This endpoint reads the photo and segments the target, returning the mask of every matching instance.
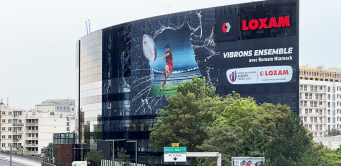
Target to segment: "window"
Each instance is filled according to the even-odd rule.
[[[2,139],[5,139],[5,135],[2,135]]]
[[[12,119],[10,119],[9,118],[8,123],[12,123]]]
[[[330,123],[330,117],[328,117],[328,123]]]
[[[313,91],[313,86],[310,86],[310,91]]]
[[[318,130],[318,125],[315,125],[315,130]]]
[[[2,131],[5,131],[5,127],[2,127]]]
[[[21,121],[20,119],[18,123],[22,123],[22,119]]]
[[[5,115],[6,112],[4,111],[2,111],[2,115]]]
[[[304,91],[307,91],[307,85],[304,85]]]
[[[2,143],[2,147],[5,147],[5,143]]]
[[[313,122],[313,117],[310,117],[310,122]]]
[[[74,111],[74,108],[72,108],[72,111]]]
[[[8,131],[12,131],[12,128],[10,127],[8,127]]]
[[[330,92],[330,87],[328,87],[328,92]]]
[[[6,123],[6,120],[4,119],[1,120],[2,123]]]
[[[304,117],[304,122],[307,122],[307,117]]]
[[[8,143],[8,147],[11,147],[11,143]]]
[[[330,94],[328,94],[328,100],[330,100]]]
[[[12,115],[12,112],[8,112],[8,115]]]
[[[8,135],[8,139],[11,139],[11,135]]]

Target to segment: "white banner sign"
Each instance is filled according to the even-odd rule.
[[[165,153],[164,156],[164,162],[186,162],[186,153]]]
[[[226,71],[226,75],[228,80],[231,84],[256,84],[277,83],[283,83],[291,81],[293,73],[293,70],[291,66],[265,66],[263,67],[254,67],[238,68],[230,69]]]

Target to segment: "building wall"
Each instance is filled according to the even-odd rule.
[[[320,68],[316,69],[312,68],[302,67],[304,69],[300,69],[300,114],[299,114],[303,122],[304,126],[308,128],[316,138],[316,136],[320,137],[324,135],[328,129],[341,129],[341,83],[337,81],[340,77],[335,77],[340,74],[333,73],[339,70],[337,69],[322,69]],[[327,71],[325,72],[315,72],[317,71]],[[329,79],[333,77],[335,79]]]
[[[318,143],[323,142],[321,143],[329,148],[334,149],[332,150],[339,148],[339,147],[341,144],[341,137],[315,137],[313,138],[314,142]]]
[[[39,123],[38,136],[39,134],[38,143],[39,141],[38,150],[39,155],[41,152],[41,148],[48,146],[48,144],[53,142],[53,133],[66,133],[67,131],[67,119],[65,118],[39,118]]]
[[[10,107],[3,104],[0,104],[0,119],[1,124],[0,129],[0,150],[6,150],[4,151],[10,150],[10,148],[9,144],[11,144],[25,146],[25,138],[24,136],[25,130],[24,126],[25,118],[24,110],[20,109],[10,109]],[[20,113],[21,115],[18,114]]]

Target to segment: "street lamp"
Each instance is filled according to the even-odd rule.
[[[136,144],[135,149],[135,163],[137,166],[137,148],[138,144],[137,146],[137,140],[130,140],[125,142],[135,142],[135,146]]]

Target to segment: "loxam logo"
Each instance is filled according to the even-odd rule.
[[[260,76],[269,76],[284,75],[289,75],[289,70],[268,70],[266,71],[260,71]]]
[[[229,32],[231,28],[231,26],[229,22],[225,22],[227,23],[223,23],[222,27],[222,31],[225,33]]]
[[[253,19],[248,22],[248,24],[246,20],[242,21],[242,30],[244,31],[248,30],[265,29],[271,28],[284,27],[289,27],[290,25],[290,23],[289,16],[285,16],[283,17],[279,17],[277,21],[275,17],[271,17],[268,22],[268,18],[258,19]]]

